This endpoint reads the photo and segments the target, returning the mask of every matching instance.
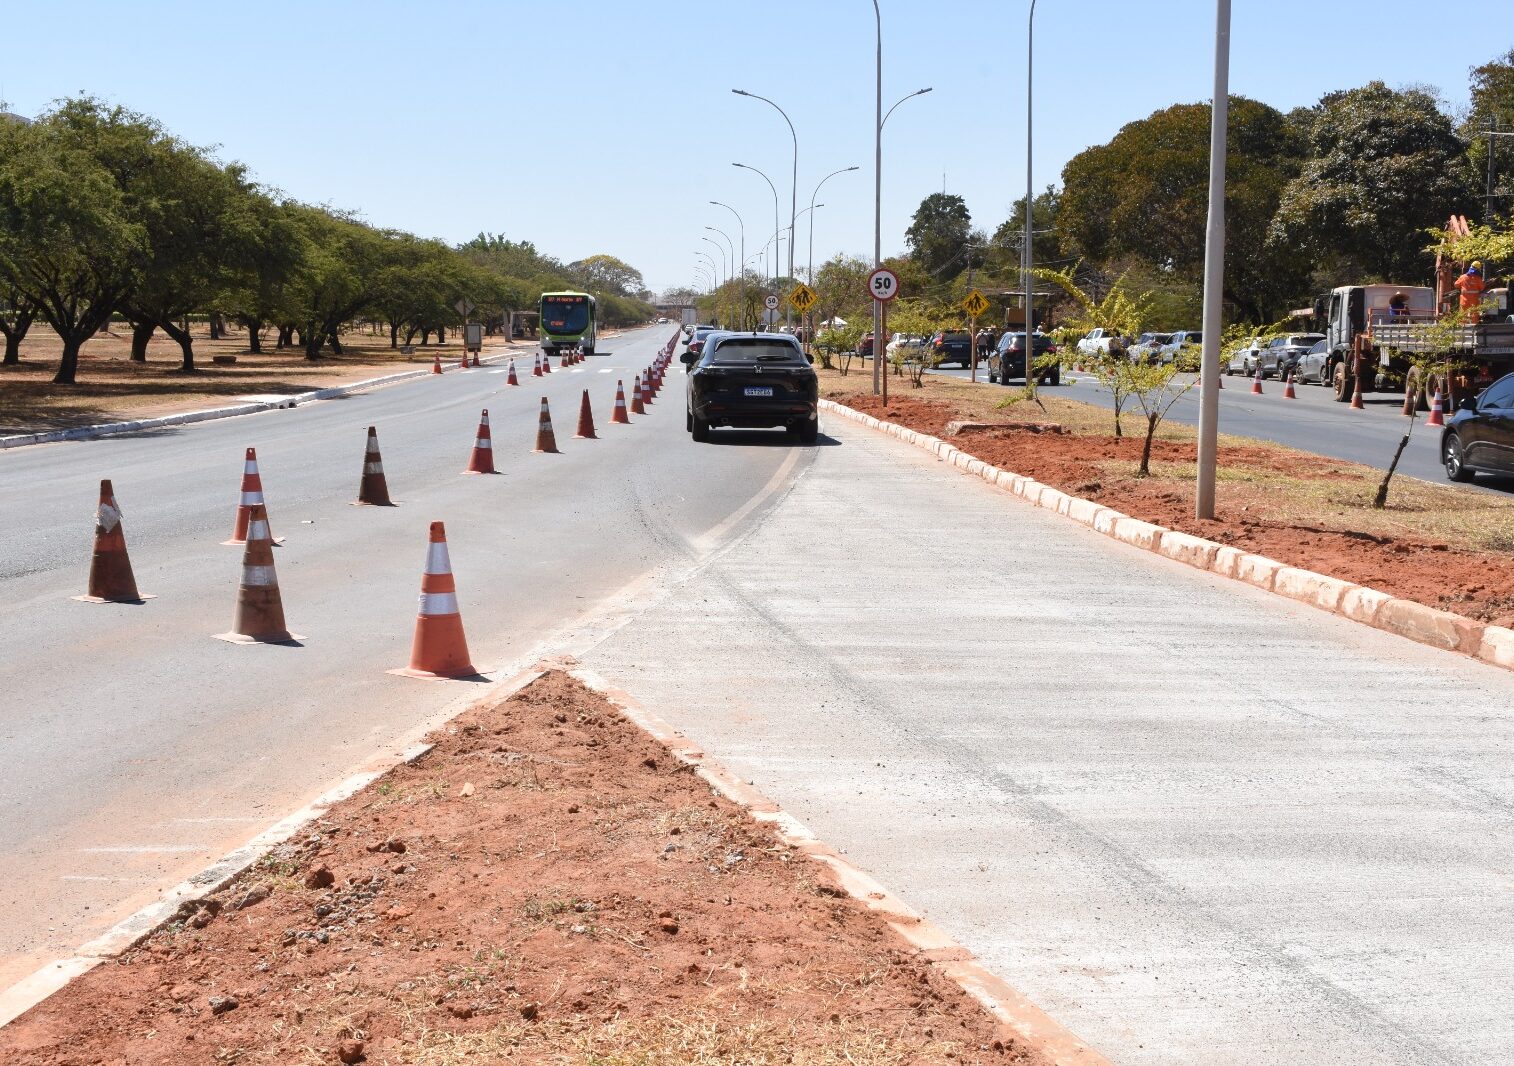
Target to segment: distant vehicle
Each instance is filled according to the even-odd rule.
[[[1300,357],[1294,373],[1297,381],[1303,383],[1311,383],[1326,386],[1330,385],[1329,340],[1322,337]]]
[[[1325,337],[1317,333],[1285,334],[1274,337],[1258,353],[1256,359],[1257,369],[1264,378],[1271,376],[1282,379],[1295,372],[1300,359],[1310,348]]]
[[[1225,371],[1227,375],[1239,373],[1246,376],[1252,376],[1256,373],[1258,356],[1262,348],[1266,345],[1267,341],[1261,338],[1253,338],[1250,342],[1233,352],[1225,367]]]
[[[972,338],[967,331],[943,330],[936,333],[925,342],[925,350],[936,359],[937,364],[954,363],[963,367],[969,366],[974,354],[974,347]]]
[[[885,351],[886,357],[891,360],[897,356],[901,355],[907,360],[916,358],[925,350],[926,338],[909,334],[895,334],[886,345]]]
[[[685,307],[681,309],[681,322],[685,329],[697,324],[697,309],[692,307]]]
[[[870,330],[862,336],[858,343],[857,350],[857,355],[865,359],[871,357],[873,353],[873,345],[874,335]],[[886,337],[891,337],[891,334],[886,334]]]
[[[666,316],[659,316],[656,320],[656,324],[665,324],[669,321]]]
[[[1112,340],[1118,337],[1118,331],[1097,327],[1076,343],[1079,354],[1098,355],[1107,354]]]
[[[1172,334],[1147,332],[1140,335],[1128,351],[1129,358],[1132,362],[1141,363],[1157,362],[1160,351],[1170,342]]]
[[[1169,340],[1157,353],[1158,360],[1163,363],[1172,363],[1187,346],[1196,350],[1202,345],[1201,330],[1181,330],[1171,334]]]
[[[592,295],[580,292],[549,292],[541,295],[539,308],[540,318],[541,347],[546,354],[551,355],[565,351],[578,351],[587,356],[593,356],[597,337],[596,302]]]
[[[711,332],[701,352],[686,352],[680,359],[692,367],[687,377],[686,427],[695,442],[708,442],[712,427],[767,428],[781,427],[802,443],[815,443],[818,437],[818,380],[810,361],[795,338],[784,333]]]
[[[1000,338],[993,353],[989,357],[987,366],[989,382],[1007,385],[1014,379],[1025,380],[1025,333],[1004,333]],[[1057,355],[1057,348],[1050,338],[1042,333],[1033,333],[1034,361],[1038,366],[1038,383],[1056,386],[1060,385],[1060,364],[1054,363],[1047,367],[1048,357]]]
[[[699,325],[694,328],[686,345],[686,355],[698,356],[702,351],[709,336],[715,333],[722,332],[719,327],[711,325]]]
[[[1441,439],[1441,455],[1447,476],[1451,481],[1466,482],[1472,480],[1477,472],[1514,476],[1514,372],[1498,379],[1475,398],[1467,397],[1461,400],[1456,411],[1448,420]]]

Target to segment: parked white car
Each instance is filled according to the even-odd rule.
[[[1107,354],[1112,339],[1117,336],[1117,331],[1097,327],[1076,343],[1076,349],[1081,354],[1102,356]]]
[[[905,359],[910,359],[916,357],[924,350],[926,343],[926,338],[919,336],[907,334],[895,334],[886,345],[886,357],[891,360],[902,353]]]
[[[1238,373],[1247,376],[1254,376],[1257,370],[1259,353],[1268,343],[1267,339],[1253,338],[1250,342],[1234,351],[1225,367],[1226,375],[1232,375]]]
[[[1201,330],[1181,330],[1172,334],[1168,343],[1162,346],[1157,355],[1157,360],[1164,364],[1173,362],[1186,345],[1197,349],[1201,344]]]

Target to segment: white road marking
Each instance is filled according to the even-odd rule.
[[[122,883],[155,883],[159,878],[151,877],[96,876],[92,875],[62,875],[59,880],[74,882],[99,882]]]
[[[610,374],[615,372],[614,368],[603,368],[598,370],[599,373],[604,374]]]
[[[108,846],[79,849],[81,853],[94,854],[132,854],[155,853],[184,853],[201,852],[207,850],[206,845],[196,844],[167,844],[165,845],[128,846]]]

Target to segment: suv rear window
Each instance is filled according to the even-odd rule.
[[[706,358],[706,363],[713,365],[749,365],[754,363],[775,364],[808,365],[798,346],[790,343],[758,337],[737,337],[720,340]]]

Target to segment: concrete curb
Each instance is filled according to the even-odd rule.
[[[1495,666],[1514,670],[1514,630],[1487,624],[1337,578],[1289,566],[1276,560],[1132,518],[1092,501],[1069,495],[970,456],[946,442],[873,417],[834,401],[821,399],[820,408],[898,438],[931,453],[962,470],[1035,505],[1055,511],[1106,536],[1225,578],[1240,581],[1316,608],[1433,647],[1459,652]]]
[[[102,437],[253,414],[276,409],[291,409],[303,403],[341,397],[372,388],[432,375],[432,369],[427,367],[291,395],[276,401],[263,401],[197,411],[184,412],[147,419],[91,425],[67,429],[0,437],[0,450],[50,443],[96,439]],[[514,355],[494,355],[480,358],[481,365],[490,365]],[[458,370],[455,364],[445,369]]]
[[[931,967],[961,988],[1000,1022],[1057,1066],[1111,1066],[1108,1060],[1071,1033],[1001,978],[987,970],[971,953],[937,925],[920,915],[873,878],[820,840],[804,825],[752,786],[707,756],[696,744],[595,672],[564,663],[561,668],[617,706],[624,716],[691,769],[718,794],[744,808],[756,822],[771,826],[780,841],[828,869],[841,889],[877,915]]]
[[[182,903],[219,891],[259,861],[276,846],[290,839],[336,804],[352,796],[396,766],[414,762],[431,750],[432,745],[422,742],[404,747],[397,755],[382,755],[370,761],[365,769],[346,778],[308,804],[268,828],[108,930],[105,934],[78,947],[71,956],[53,961],[0,992],[0,1027],[4,1026],[100,964],[131,949],[176,916]],[[542,676],[548,667],[532,668],[489,687],[486,694],[465,702],[446,714],[445,722],[480,702],[505,699]],[[427,729],[442,727],[433,722]]]

